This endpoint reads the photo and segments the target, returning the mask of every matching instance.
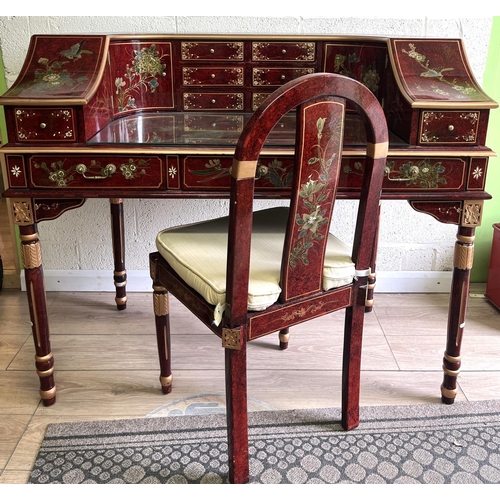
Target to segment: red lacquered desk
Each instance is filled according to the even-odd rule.
[[[35,362],[45,406],[55,403],[54,360],[50,345],[41,254],[37,222],[54,219],[67,210],[79,207],[89,198],[109,198],[111,203],[117,308],[126,308],[126,281],[123,206],[124,198],[219,198],[228,196],[229,172],[235,143],[248,117],[272,91],[293,78],[318,71],[336,72],[361,80],[383,104],[391,134],[382,199],[407,200],[415,210],[429,214],[443,223],[457,225],[442,392],[444,403],[454,402],[465,320],[475,228],[481,224],[488,160],[494,153],[484,145],[490,109],[498,106],[480,89],[469,68],[461,39],[394,39],[325,36],[149,35],[34,35],[31,40],[26,59],[17,81],[0,99],[8,124],[8,143],[0,150],[11,210],[19,229],[36,356]],[[287,198],[293,162],[294,116],[285,117],[269,138],[259,163],[256,182],[258,197]],[[357,115],[353,112],[346,126],[340,187],[343,198],[356,198],[359,189],[360,171],[364,168],[365,140]]]

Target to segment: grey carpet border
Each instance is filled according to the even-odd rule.
[[[70,438],[73,446],[79,443],[83,446],[99,446],[100,439],[105,435],[108,442],[118,443],[128,439],[129,434],[141,434],[143,444],[150,441],[158,442],[167,431],[170,443],[174,439],[185,442],[193,431],[197,432],[196,440],[203,436],[208,442],[226,436],[226,414],[207,414],[209,415],[173,416],[148,418],[74,422],[49,424],[46,431],[43,447],[55,448],[64,446]],[[500,399],[471,402],[457,402],[452,405],[434,404],[361,407],[360,412],[360,427],[348,432],[360,434],[378,431],[388,432],[420,429],[423,430],[443,427],[443,418],[446,418],[446,427],[458,427],[469,426],[477,422],[500,422]],[[323,432],[327,428],[334,432],[343,431],[340,422],[340,408],[322,408],[318,409],[259,411],[249,413],[249,438],[262,436],[263,428],[267,428],[266,434],[280,435],[280,425],[286,424],[289,432],[290,426],[294,426],[298,432]]]

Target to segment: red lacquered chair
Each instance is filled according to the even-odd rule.
[[[274,332],[281,332],[281,342],[285,342],[289,327],[341,309],[346,309],[342,385],[342,425],[347,431],[359,425],[359,394],[362,335],[367,285],[379,221],[379,204],[388,144],[388,131],[383,111],[373,94],[362,84],[347,77],[328,73],[319,73],[295,79],[271,94],[253,115],[239,138],[233,160],[229,217],[168,229],[159,233],[156,240],[158,251],[150,255],[150,261],[163,393],[170,393],[172,386],[168,299],[170,292],[221,339],[225,354],[226,392],[230,482],[243,483],[249,480],[246,363],[246,343]],[[366,125],[367,153],[353,246],[349,248],[329,233],[341,166],[344,123],[347,103],[358,110]],[[268,134],[283,115],[295,109],[297,118],[294,176],[290,206],[253,212],[255,174],[258,157]]]

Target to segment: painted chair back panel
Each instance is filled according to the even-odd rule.
[[[294,179],[287,232],[284,248],[281,274],[282,302],[320,292],[322,288],[324,259],[340,172],[344,124],[345,101],[341,99],[323,99],[311,101],[299,107],[297,111],[298,127],[296,143]]]

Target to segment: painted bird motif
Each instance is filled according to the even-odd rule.
[[[65,57],[69,59],[74,61],[82,57],[82,54],[91,54],[94,52],[87,50],[83,49],[83,45],[85,44],[86,40],[84,40],[80,42],[73,45],[72,45],[70,49],[61,51],[60,54]]]
[[[453,68],[427,68],[427,70],[426,71],[421,73],[420,75],[421,77],[434,78],[438,78],[440,79],[444,77],[443,72],[448,71],[452,71],[455,69]]]

